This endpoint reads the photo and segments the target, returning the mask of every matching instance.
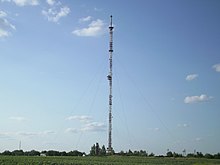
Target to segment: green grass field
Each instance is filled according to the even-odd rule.
[[[135,157],[118,156],[98,157],[45,157],[17,156],[0,156],[0,165],[133,165],[137,164],[156,165],[220,165],[220,160],[216,159],[212,159],[194,158],[196,159],[190,158],[163,158]]]

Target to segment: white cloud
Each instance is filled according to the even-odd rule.
[[[183,123],[185,124],[178,124],[177,126],[181,128],[185,128],[189,127],[189,124]]]
[[[55,4],[55,0],[47,0],[47,3],[52,6],[53,5]]]
[[[104,33],[104,22],[102,20],[98,19],[96,21],[92,21],[88,26],[87,28],[77,29],[72,32],[72,34],[79,36],[84,36],[89,37],[87,36],[91,37],[98,36]]]
[[[79,21],[80,23],[89,21],[93,18],[90,16],[86,16],[88,17],[80,18]]]
[[[56,132],[51,130],[46,130],[48,131],[38,132],[17,132],[16,135],[27,137],[30,137],[43,136],[56,134]]]
[[[64,131],[67,133],[72,133],[87,132],[101,132],[106,131],[106,125],[104,123],[96,122],[91,122],[89,123],[88,123],[84,125],[83,126],[83,127],[79,129],[75,128],[68,128]]]
[[[106,125],[104,123],[100,122],[96,122],[92,121],[92,117],[91,116],[81,115],[77,115],[73,116],[70,116],[65,119],[68,120],[76,120],[81,122],[81,126],[80,127],[82,128],[68,128],[64,131],[70,133],[87,132],[101,132],[106,130]]]
[[[87,124],[80,130],[84,131],[88,132],[86,131],[93,132],[101,132],[106,131],[106,125],[103,123],[96,122],[92,122]]]
[[[4,133],[0,132],[0,139],[6,139],[10,137],[9,133],[2,132]]]
[[[186,78],[187,81],[191,81],[197,78],[198,76],[198,74],[189,74],[191,75],[187,75]]]
[[[46,130],[48,131],[45,131],[39,134],[45,135],[49,135],[54,134],[57,132],[50,130]]]
[[[27,5],[34,6],[39,5],[39,0],[0,0],[3,2],[13,2],[18,6],[29,6]]]
[[[80,131],[78,129],[74,128],[68,128],[64,131],[67,133],[78,133]]]
[[[157,128],[148,128],[148,130],[156,132],[160,130],[160,129],[156,127]]]
[[[94,10],[94,11],[99,12],[103,10],[100,8],[95,7]]]
[[[54,22],[58,22],[61,18],[67,16],[70,12],[70,8],[66,6],[63,6],[65,7],[61,7],[58,11],[57,7],[50,8],[47,10],[42,10],[42,14],[48,19],[48,21]]]
[[[28,120],[23,117],[15,116],[9,117],[10,120],[12,120],[20,122]]]
[[[0,20],[1,21],[0,24],[1,27],[4,28],[10,28],[14,30],[16,30],[15,26],[8,21],[7,19],[3,18]]]
[[[220,72],[220,63],[218,64],[216,64],[211,67],[217,71],[215,72]]]
[[[203,139],[199,137],[195,138],[196,143],[197,142],[199,142]]]
[[[17,135],[27,137],[38,136],[39,134],[40,133],[32,132],[18,132]]]
[[[35,6],[39,4],[38,0],[13,0],[14,3],[19,6],[27,6],[28,5]]]
[[[78,120],[82,122],[90,122],[92,119],[92,117],[83,115],[81,116],[76,115],[74,116],[70,116],[65,119],[68,120]]]
[[[8,21],[7,17],[7,13],[3,11],[0,10],[0,38],[2,38],[7,37],[11,35],[11,31],[10,33],[11,30],[16,30],[16,27]]]
[[[6,17],[7,15],[8,14],[3,11],[0,11],[0,18]]]
[[[1,2],[11,2],[11,0],[1,0]]]
[[[0,38],[7,37],[11,34],[9,32],[4,30],[0,28]]]
[[[213,97],[205,95],[206,94],[203,94],[199,96],[189,96],[185,97],[184,102],[187,104],[195,103],[207,101],[213,98]]]

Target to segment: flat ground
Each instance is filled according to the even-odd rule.
[[[53,165],[134,165],[136,164],[141,165],[139,164],[146,165],[220,165],[220,159],[212,159],[194,158],[196,159],[190,158],[161,158],[137,157],[129,156],[131,157],[125,156],[122,157],[120,156],[96,157],[45,157],[17,156],[0,156],[0,165]]]

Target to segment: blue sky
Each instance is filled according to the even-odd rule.
[[[220,29],[220,2],[216,0],[187,0],[183,1],[165,0],[114,1],[82,0],[78,1],[56,0],[0,0],[0,145],[0,151],[18,149],[21,140],[23,150],[77,150],[88,152],[93,144],[98,142],[107,146],[108,92],[108,82],[106,76],[108,74],[109,16],[113,14],[114,34],[113,75],[113,148],[118,152],[122,150],[144,150],[158,154],[165,154],[167,149],[181,153],[185,148],[187,152],[197,151],[215,153],[220,152],[220,122],[219,118],[220,114]]]

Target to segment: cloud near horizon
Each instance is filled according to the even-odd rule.
[[[86,131],[93,132],[102,132],[106,130],[106,125],[104,123],[96,122],[92,122],[87,124],[80,130],[84,131],[88,132]]]
[[[70,116],[65,119],[68,120],[77,120],[81,122],[89,122],[93,119],[91,118],[93,117],[84,115],[79,116],[77,115],[73,115],[75,116]]]
[[[0,139],[6,139],[10,137],[9,134],[10,133],[0,132]]]
[[[67,133],[78,133],[80,131],[78,129],[74,128],[68,128],[64,131]]]
[[[68,128],[64,131],[67,133],[71,133],[88,132],[101,132],[106,131],[106,125],[104,123],[100,122],[93,121],[93,118],[91,116],[81,115],[72,115],[74,116],[70,116],[65,119],[71,121],[73,120],[82,122],[81,123],[81,128]]]
[[[189,96],[185,97],[184,102],[184,103],[189,104],[203,102],[208,101],[213,98],[212,96],[208,96],[204,94],[199,95],[201,96]]]
[[[12,120],[20,122],[27,121],[27,119],[23,117],[17,116],[12,116],[8,118],[11,120]]]
[[[41,136],[51,135],[56,134],[56,132],[51,130],[45,130],[47,131],[39,132],[18,132],[14,134],[25,137]]]
[[[106,125],[104,123],[98,122],[92,122],[88,123],[82,126],[83,127],[79,129],[75,128],[68,128],[64,131],[67,133],[72,133],[87,132],[102,132],[106,131]]]

